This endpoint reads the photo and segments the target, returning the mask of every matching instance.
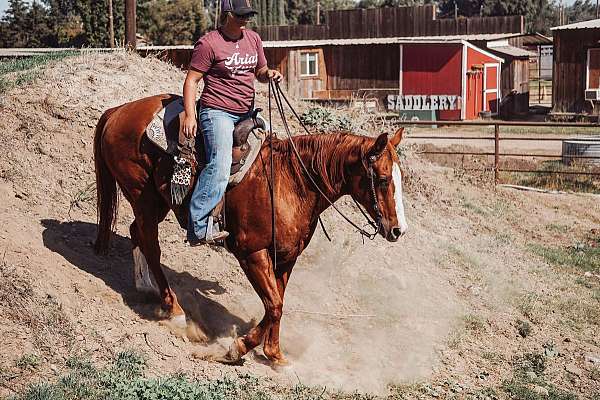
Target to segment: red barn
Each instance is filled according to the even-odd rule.
[[[500,99],[500,74],[502,59],[458,37],[415,38],[368,38],[321,40],[264,41],[265,52],[271,68],[277,68],[285,75],[288,92],[295,97],[311,100],[330,101],[355,101],[373,107],[403,114],[409,118],[420,114],[423,119],[452,120],[476,119],[483,110],[496,115]]]

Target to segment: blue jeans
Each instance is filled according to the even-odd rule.
[[[235,123],[248,117],[250,113],[238,114],[212,108],[202,107],[199,112],[199,123],[203,138],[207,163],[199,176],[190,200],[188,230],[187,234],[188,240],[193,241],[206,237],[210,213],[220,201],[225,193],[228,183],[232,161],[233,132]],[[202,138],[197,136],[195,141],[199,143]]]

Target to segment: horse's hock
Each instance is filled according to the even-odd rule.
[[[588,164],[598,166],[600,165],[600,138],[596,137],[586,137],[582,138],[574,138],[562,141],[562,162],[566,165],[571,165],[574,163]]]

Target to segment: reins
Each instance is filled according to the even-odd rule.
[[[271,164],[271,178],[273,181],[273,140],[271,114],[271,93],[274,99],[286,133],[292,148],[299,162],[301,167],[316,190],[337,213],[347,222],[352,226],[364,237],[373,240],[381,230],[382,220],[382,215],[378,205],[377,197],[375,187],[375,176],[373,164],[378,160],[379,156],[372,155],[367,158],[368,172],[370,180],[370,186],[374,209],[376,214],[376,221],[372,221],[355,199],[351,196],[353,200],[363,215],[367,219],[368,225],[374,226],[375,231],[371,233],[356,224],[337,207],[321,189],[315,181],[304,163],[294,142],[289,127],[284,110],[283,99],[291,111],[307,134],[310,135],[310,133],[295,110],[290,103],[283,92],[279,84],[271,79],[269,79],[269,111]],[[273,204],[272,212],[273,230],[273,242],[275,247],[275,231],[274,216],[275,212],[274,203]],[[322,221],[319,215],[319,221],[327,238],[331,240],[325,229]],[[271,196],[274,200],[274,182],[271,186]]]

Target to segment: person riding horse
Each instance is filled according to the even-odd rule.
[[[194,137],[197,131],[196,96],[199,81],[203,79],[204,85],[200,100],[199,120],[204,143],[207,164],[199,176],[190,200],[187,238],[190,246],[222,241],[228,236],[228,232],[219,230],[218,224],[213,225],[209,215],[220,202],[226,191],[232,160],[233,133],[235,124],[249,117],[253,111],[255,93],[254,78],[265,84],[270,78],[277,82],[282,81],[282,75],[277,71],[268,68],[260,36],[253,31],[245,28],[250,18],[258,13],[250,5],[249,0],[222,0],[221,26],[203,36],[195,45],[183,89],[185,113],[182,125],[183,134],[189,138]]]

